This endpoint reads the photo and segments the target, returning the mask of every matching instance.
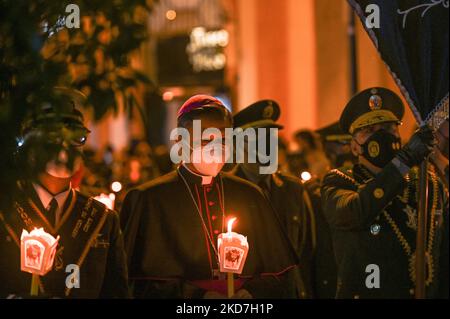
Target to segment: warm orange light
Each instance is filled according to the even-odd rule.
[[[218,239],[219,260],[221,272],[234,273],[241,274],[245,263],[248,252],[249,247],[247,237],[232,231],[233,224],[238,218],[230,218],[227,223],[227,233],[219,234]]]
[[[122,189],[122,184],[120,182],[116,181],[112,183],[111,186],[112,191],[118,193],[116,192],[120,192]]]
[[[171,99],[172,101],[174,97],[174,93],[171,91],[167,91],[163,93],[163,100],[167,102],[171,101]]]
[[[231,218],[228,222],[227,228],[227,232],[230,233],[232,232],[232,228],[233,224],[236,220],[238,218]]]
[[[108,208],[112,210],[114,209],[116,195],[113,193],[108,194],[110,195],[104,194],[103,193],[99,195],[93,198],[106,206]]]
[[[311,180],[312,176],[309,172],[305,171],[301,173],[301,178],[303,181],[307,181]]]
[[[171,21],[175,20],[177,16],[177,14],[175,10],[168,10],[166,13],[166,18]]]

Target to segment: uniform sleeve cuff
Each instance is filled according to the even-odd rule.
[[[410,167],[405,164],[400,160],[396,157],[392,160],[392,162],[393,164],[401,174],[402,176],[406,176],[409,172],[411,169]]]

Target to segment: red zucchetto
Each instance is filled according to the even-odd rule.
[[[225,109],[228,113],[228,111],[221,101],[211,96],[205,95],[195,95],[188,99],[181,107],[178,111],[177,116],[178,120],[185,115],[195,110],[203,108],[212,107],[216,107]]]

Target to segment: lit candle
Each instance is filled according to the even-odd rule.
[[[247,257],[249,246],[246,237],[238,233],[232,232],[232,226],[236,219],[237,218],[231,218],[228,222],[226,233],[219,234],[218,242],[220,269],[221,272],[227,273],[228,298],[232,297],[234,294],[234,274],[241,274]]]
[[[32,273],[31,296],[38,296],[39,277],[47,274],[52,268],[57,246],[59,239],[59,235],[56,239],[51,235],[47,233],[41,228],[35,228],[29,233],[24,229],[21,235],[21,271]]]
[[[110,193],[109,195],[103,193],[95,197],[94,198],[94,199],[104,204],[108,209],[112,210],[114,209],[116,196],[114,193]]]

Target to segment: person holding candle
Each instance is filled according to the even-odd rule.
[[[11,189],[11,203],[0,209],[0,297],[11,295],[26,297],[29,291],[31,274],[21,271],[20,239],[22,231],[29,232],[39,228],[39,233],[47,233],[58,239],[52,270],[43,276],[38,277],[38,293],[41,298],[114,298],[129,297],[128,289],[126,261],[120,224],[117,213],[108,209],[101,203],[80,193],[71,187],[71,179],[81,168],[83,155],[82,148],[90,131],[83,125],[83,115],[76,107],[80,106],[86,97],[80,92],[64,88],[55,88],[48,100],[38,105],[24,122],[17,157],[17,164],[23,172],[22,178],[18,181],[16,189]]]
[[[182,163],[175,171],[130,191],[127,195],[122,206],[121,219],[125,234],[125,244],[128,257],[130,281],[135,298],[227,298],[227,283],[226,274],[220,272],[218,241],[219,235],[226,232],[226,221],[233,217],[237,218],[232,231],[247,238],[249,248],[242,274],[234,276],[235,293],[231,298],[285,298],[294,296],[284,278],[293,269],[297,262],[295,254],[282,230],[279,220],[260,190],[249,182],[222,172],[225,161],[223,153],[219,155],[214,152],[215,162],[197,161],[193,159],[216,138],[215,134],[219,133],[222,137],[226,128],[232,128],[232,116],[225,106],[217,99],[203,94],[188,99],[178,111],[178,127],[187,130],[192,137],[194,121],[200,120],[202,133],[208,128],[217,128],[215,133],[203,135],[201,140],[187,142],[188,160]]]

